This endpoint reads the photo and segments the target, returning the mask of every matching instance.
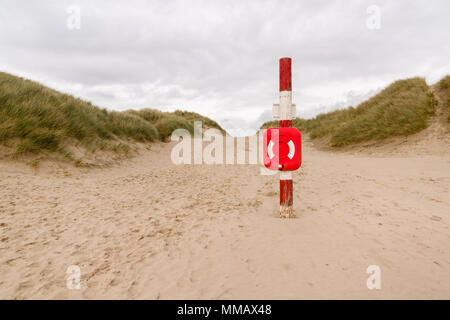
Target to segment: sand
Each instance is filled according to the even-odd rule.
[[[156,144],[136,157],[107,168],[79,168],[57,163],[43,163],[37,171],[22,163],[0,160],[0,299],[342,299],[450,299],[450,144],[439,139],[422,140],[412,136],[407,143],[398,138],[396,145],[348,150],[344,152],[319,151],[305,138],[302,169],[294,174],[294,219],[278,219],[278,176],[262,176],[258,165],[173,165],[170,161],[171,144]],[[81,269],[81,290],[70,290],[66,288],[67,267],[75,264]],[[368,290],[366,268],[377,264],[381,271],[381,289]]]

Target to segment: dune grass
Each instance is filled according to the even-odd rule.
[[[331,146],[337,147],[370,140],[381,140],[392,136],[407,135],[417,132],[427,127],[427,120],[435,111],[435,107],[437,102],[423,78],[412,78],[394,82],[378,94],[357,106],[339,110],[319,115],[312,119],[304,119],[296,118],[293,122],[293,126],[304,132],[308,132],[311,138],[327,137]],[[279,125],[276,121],[264,123],[262,127],[265,128]]]
[[[440,80],[437,86],[438,90],[438,93],[442,98],[446,108],[447,114],[447,119],[450,123],[450,76],[447,76]]]
[[[187,120],[192,123],[195,121],[202,121],[204,126],[207,128],[215,128],[219,130],[225,134],[225,130],[215,121],[211,119],[194,112],[193,112],[177,110],[173,113],[177,116]]]
[[[159,140],[165,141],[169,139],[172,132],[178,128],[182,128],[187,130],[193,134],[194,126],[194,121],[202,121],[203,126],[210,128],[216,128],[223,132],[225,132],[217,122],[193,112],[176,110],[175,112],[164,112],[153,109],[143,109],[139,110],[127,110],[128,113],[141,117],[155,126],[159,134]]]
[[[97,107],[88,102],[43,86],[38,83],[20,78],[0,71],[0,143],[9,147],[15,148],[15,155],[45,152],[59,152],[67,155],[66,146],[74,142],[82,145],[91,150],[100,149],[113,151],[126,150],[128,142],[140,142],[165,141],[175,128],[185,128],[193,132],[193,120],[207,120],[207,123],[214,123],[217,128],[222,129],[214,121],[193,113],[188,113],[184,118],[182,110],[171,113],[148,109],[137,111],[130,110],[122,112],[109,111]]]

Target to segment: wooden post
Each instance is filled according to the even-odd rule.
[[[280,99],[279,109],[280,127],[292,127],[292,85],[291,62],[291,58],[280,58],[280,81],[279,83]],[[293,185],[291,172],[285,171],[280,171],[280,218],[293,218]]]

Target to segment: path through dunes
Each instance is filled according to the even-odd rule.
[[[356,155],[318,151],[305,144],[302,170],[294,174],[294,211],[298,218],[291,220],[277,219],[278,201],[278,176],[261,176],[256,165],[207,166],[174,166],[170,160],[171,144],[155,144],[152,150],[117,167],[97,169],[52,167],[34,172],[28,167],[12,162],[0,161],[0,298],[123,298],[127,299],[280,298],[294,299],[309,298],[450,298],[450,154],[445,152],[438,155],[396,154]],[[382,290],[368,290],[366,286],[366,268],[370,265],[380,265]],[[81,290],[67,290],[66,285],[66,270],[69,265],[78,265],[81,269]]]

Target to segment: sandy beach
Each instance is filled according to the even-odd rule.
[[[449,1],[294,1],[53,1],[25,2],[5,0],[1,3],[0,109],[0,300],[145,300],[146,316],[162,312],[166,318],[278,317],[292,313],[305,316],[304,304],[319,316],[324,309],[334,315],[355,313],[347,300],[376,300],[378,313],[384,312],[378,300],[450,300],[450,86]],[[326,309],[302,300],[346,300]],[[417,314],[421,306],[413,301],[415,307],[399,309]],[[120,301],[113,301],[112,313],[122,308]],[[300,300],[279,305],[272,300]]]
[[[433,125],[422,133],[386,147],[374,147],[364,150],[339,152],[319,151],[308,141],[304,141],[302,169],[294,173],[294,219],[277,218],[279,177],[260,175],[260,167],[256,165],[175,165],[169,160],[173,143],[152,145],[151,150],[109,168],[81,168],[55,163],[43,163],[37,171],[24,164],[5,160],[0,163],[0,298],[5,299],[336,299],[398,299],[450,299],[450,293],[450,196],[450,159],[449,144],[423,137],[434,133]],[[81,273],[81,290],[70,290],[66,288],[67,268],[71,265],[79,265]],[[366,268],[377,264],[381,271],[381,290],[368,290]]]

